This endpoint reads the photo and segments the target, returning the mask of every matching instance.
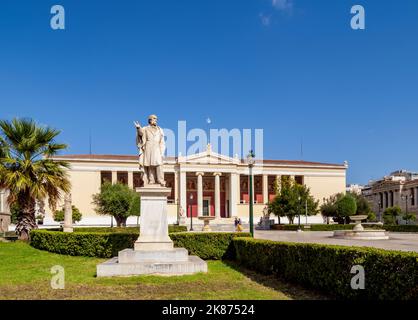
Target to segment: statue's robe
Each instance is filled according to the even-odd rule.
[[[139,152],[140,152],[139,161],[139,165],[143,167],[155,166],[159,166],[163,165],[163,156],[165,151],[164,132],[160,127],[156,126],[147,126],[145,127],[137,128],[137,135],[136,140]]]

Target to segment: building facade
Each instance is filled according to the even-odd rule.
[[[233,217],[241,217],[243,222],[248,221],[249,203],[249,169],[245,161],[212,152],[209,145],[205,152],[184,157],[166,158],[164,165],[164,173],[167,187],[171,188],[171,193],[168,198],[168,214],[169,224],[178,221],[178,216],[182,214],[189,220],[190,216],[196,217],[208,215],[215,217],[217,221],[222,221],[226,222]],[[67,155],[54,157],[55,160],[64,160],[70,163],[69,174],[72,186],[71,196],[73,203],[84,214],[80,225],[110,225],[110,217],[97,215],[92,204],[92,196],[100,191],[100,185],[106,181],[114,183],[118,182],[123,183],[134,189],[143,185],[139,169],[137,156],[97,155]],[[298,183],[307,185],[310,189],[313,196],[319,200],[334,194],[345,191],[347,164],[332,164],[302,161],[266,160],[257,162],[253,168],[254,212],[255,220],[262,216],[264,207],[275,195],[275,181],[280,186],[282,177],[287,176],[293,179]],[[52,214],[47,207],[44,224],[56,224],[53,220]],[[311,222],[322,222],[321,215],[309,218]],[[127,224],[136,223],[136,217],[130,217]],[[194,219],[192,223],[199,223],[198,219]]]
[[[398,170],[378,180],[369,182],[369,185],[363,189],[363,194],[369,201],[372,205],[374,211],[377,215],[378,219],[381,220],[383,215],[384,210],[390,207],[399,206],[404,212],[408,211],[410,213],[418,214],[418,173],[409,172],[404,170]]]

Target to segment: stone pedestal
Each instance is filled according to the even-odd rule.
[[[188,256],[188,251],[184,248],[174,248],[173,243],[168,234],[167,211],[167,196],[171,193],[170,189],[156,185],[139,188],[136,190],[141,197],[141,212],[140,235],[134,245],[134,249],[126,249],[119,252],[118,256],[101,264],[97,265],[97,276],[123,276],[147,274],[175,275],[190,274],[198,272],[207,272],[207,263],[197,256]]]
[[[173,243],[168,234],[167,209],[167,197],[171,192],[170,188],[161,187],[157,185],[155,186],[151,186],[139,188],[136,190],[139,194],[141,198],[140,236],[135,243],[134,248],[136,250],[168,250],[173,249]]]

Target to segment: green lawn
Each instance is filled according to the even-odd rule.
[[[64,256],[34,249],[26,243],[18,241],[14,243],[0,242],[0,299],[326,299],[321,295],[280,281],[272,277],[262,276],[239,267],[233,264],[219,261],[208,261],[209,272],[194,275],[170,277],[142,276],[115,278],[95,278],[96,265],[106,260],[97,258]],[[50,287],[51,275],[50,270],[53,265],[62,265],[65,269],[65,290],[55,290]]]

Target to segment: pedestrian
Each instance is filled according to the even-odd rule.
[[[238,232],[242,232],[243,231],[241,219],[239,217],[238,219],[237,226],[237,230]]]

